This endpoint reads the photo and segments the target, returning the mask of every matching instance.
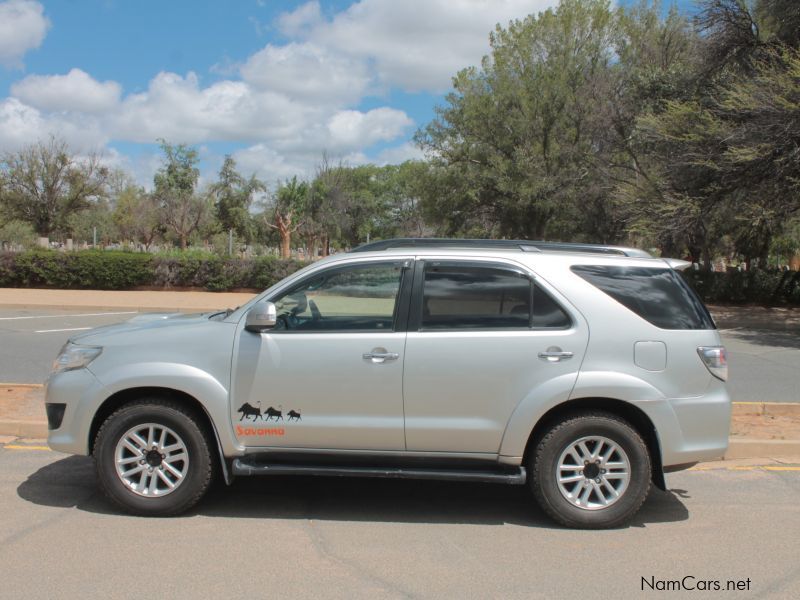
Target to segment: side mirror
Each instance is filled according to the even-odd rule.
[[[247,313],[246,318],[245,329],[252,332],[259,333],[269,330],[275,327],[277,323],[277,315],[276,306],[271,302],[259,302],[252,307]]]

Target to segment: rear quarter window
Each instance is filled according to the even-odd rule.
[[[674,330],[695,330],[716,329],[715,324],[703,303],[691,288],[673,269],[598,265],[582,265],[571,267],[572,271],[639,316],[659,328]]]

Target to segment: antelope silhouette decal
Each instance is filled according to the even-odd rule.
[[[273,417],[277,423],[278,420],[283,421],[282,405],[279,405],[277,410],[273,407],[267,408],[264,412],[264,417],[266,421],[270,421]]]
[[[287,422],[292,421],[300,421],[301,419],[301,415],[300,411],[290,410],[287,414]]]
[[[241,414],[240,421],[244,420],[247,417],[253,417],[253,422],[262,417],[260,409],[260,400],[258,403],[258,407],[253,406],[248,403],[243,404],[238,410]]]

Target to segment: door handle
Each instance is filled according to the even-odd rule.
[[[382,348],[377,348],[369,352],[362,354],[362,358],[365,360],[370,360],[374,363],[382,363],[386,361],[391,361],[396,360],[400,357],[398,353],[388,352]]]
[[[550,362],[558,362],[562,360],[566,360],[573,357],[573,352],[567,351],[555,350],[549,349],[546,351],[538,353],[538,357],[543,360]]]

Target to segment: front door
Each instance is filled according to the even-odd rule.
[[[402,381],[405,338],[405,324],[400,324],[401,291],[410,262],[393,261],[361,262],[315,272],[269,299],[276,304],[279,325],[273,330],[259,334],[244,330],[244,318],[240,324],[234,349],[231,415],[235,435],[243,445],[290,448],[368,450],[405,450]]]

